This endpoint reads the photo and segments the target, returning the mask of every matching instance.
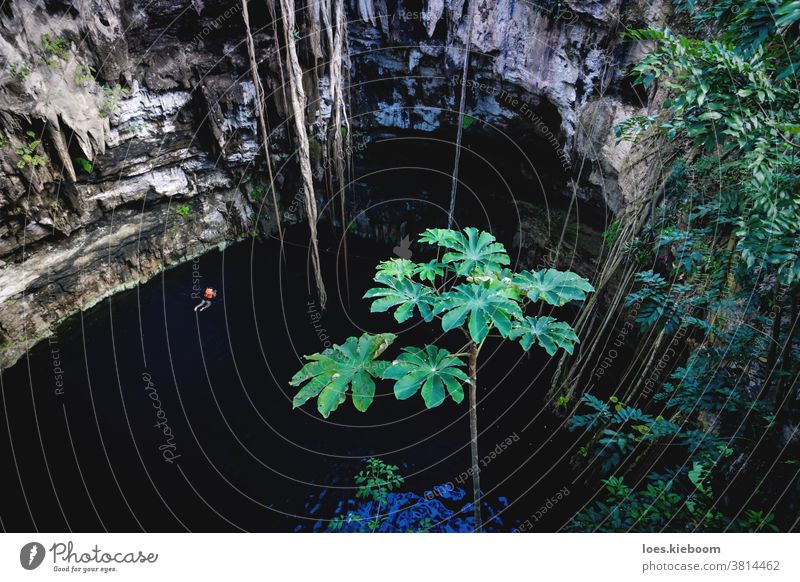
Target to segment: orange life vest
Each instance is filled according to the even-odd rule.
[[[215,294],[214,290],[210,288],[206,288],[204,292],[204,297],[209,300],[214,298]]]

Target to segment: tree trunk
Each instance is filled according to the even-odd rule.
[[[469,356],[469,373],[470,377],[469,396],[469,410],[471,453],[473,491],[473,512],[475,524],[475,531],[480,532],[482,528],[481,505],[479,456],[478,449],[477,410],[477,368],[478,346],[473,342],[471,342]]]

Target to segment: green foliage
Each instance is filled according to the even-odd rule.
[[[129,93],[128,89],[124,88],[120,84],[116,84],[112,87],[103,87],[104,98],[99,111],[101,117],[108,117],[116,112],[119,108],[121,100],[128,97]]]
[[[514,283],[519,286],[528,298],[535,302],[542,300],[551,305],[561,306],[571,301],[582,301],[588,293],[594,290],[587,280],[572,272],[563,272],[552,268],[540,271],[526,271],[515,276]]]
[[[511,262],[503,245],[497,242],[494,236],[487,232],[478,231],[475,227],[468,227],[462,232],[446,229],[427,229],[418,241],[442,247],[449,250],[442,257],[442,263],[454,266],[457,275],[466,276],[476,273],[497,272]]]
[[[739,520],[738,524],[742,531],[754,533],[766,531],[775,532],[780,531],[778,527],[773,523],[775,516],[771,513],[765,515],[762,511],[749,509],[744,512],[743,517]]]
[[[413,274],[418,275],[421,281],[434,282],[436,278],[444,275],[444,266],[440,263],[434,260],[429,262],[415,265]]]
[[[23,81],[27,79],[31,72],[30,68],[27,64],[23,62],[24,63],[17,63],[11,64],[10,69],[9,69],[12,76],[19,81]]]
[[[579,339],[568,323],[558,321],[551,317],[544,316],[542,317],[527,317],[511,330],[510,339],[519,339],[521,345],[527,352],[535,342],[544,348],[549,355],[554,356],[558,348],[562,348],[571,355]]]
[[[573,531],[616,532],[638,531],[643,532],[685,532],[729,530],[754,533],[767,531],[776,532],[780,529],[773,523],[775,516],[751,509],[746,509],[739,520],[729,521],[713,505],[713,492],[703,478],[702,471],[695,466],[689,473],[693,489],[679,487],[676,480],[664,475],[652,474],[647,477],[647,485],[640,490],[634,490],[624,483],[624,478],[611,476],[603,481],[605,488],[605,497],[593,505],[579,512],[573,519],[568,528]]]
[[[375,299],[371,306],[371,313],[383,313],[395,307],[394,316],[398,323],[403,323],[412,317],[415,309],[426,322],[432,321],[433,317],[432,309],[435,299],[434,291],[428,287],[405,277],[399,278],[388,274],[389,270],[379,270],[373,279],[384,286],[370,289],[365,293],[364,298]],[[395,268],[402,266],[394,261],[388,261]]]
[[[627,306],[639,305],[636,322],[641,324],[641,329],[645,330],[653,326],[663,329],[668,333],[672,333],[684,326],[696,326],[700,328],[707,328],[707,324],[704,320],[692,315],[694,309],[701,309],[707,305],[709,298],[692,286],[687,284],[670,284],[659,274],[652,271],[643,271],[635,275],[635,282],[640,285],[638,290],[628,295],[625,301]]]
[[[360,471],[355,477],[355,481],[358,488],[355,496],[360,499],[371,499],[380,504],[385,504],[389,493],[398,488],[404,483],[404,479],[398,472],[400,468],[394,465],[390,465],[377,458],[368,458],[365,462],[366,468]]]
[[[370,532],[375,532],[388,517],[380,513],[386,510],[389,494],[393,491],[399,489],[404,483],[404,479],[399,473],[399,468],[395,465],[390,465],[377,458],[369,458],[364,460],[365,468],[355,475],[355,482],[357,486],[356,499],[372,500],[377,508],[375,516],[363,517],[356,514],[340,515],[331,520],[328,526],[328,530],[333,532],[341,530],[345,524],[354,521],[361,527]]]
[[[522,320],[522,310],[518,303],[506,297],[490,282],[461,284],[441,295],[433,313],[437,315],[443,314],[441,321],[442,330],[446,332],[463,326],[468,317],[467,329],[472,340],[476,343],[482,343],[493,327],[504,337],[509,338],[512,331],[512,320]]]
[[[372,301],[372,313],[392,312],[397,323],[404,323],[416,315],[428,324],[438,320],[443,332],[460,331],[476,357],[487,338],[494,336],[518,340],[526,351],[536,342],[552,356],[559,347],[571,352],[578,339],[569,325],[549,317],[525,317],[525,310],[541,300],[559,306],[571,300],[582,300],[593,288],[586,280],[573,273],[564,273],[550,269],[541,272],[527,271],[515,274],[504,268],[511,262],[504,247],[491,234],[468,227],[462,231],[443,229],[427,229],[418,242],[440,248],[441,258],[417,263],[407,259],[393,259],[381,262],[377,267],[374,279],[378,286],[367,291],[364,297]],[[379,353],[355,349],[357,338],[349,338],[345,344],[305,358],[311,361],[290,381],[293,386],[309,381],[293,400],[296,407],[319,395],[318,408],[325,417],[345,400],[348,389],[359,399],[353,399],[357,409],[363,411],[371,404],[375,388],[373,380],[393,380],[396,399],[404,400],[420,391],[427,409],[440,405],[448,394],[458,404],[464,399],[464,384],[470,381],[463,369],[466,352],[453,353],[440,346],[405,347],[392,363],[374,361]],[[388,338],[380,353],[396,338],[391,333],[377,337]],[[354,385],[355,372],[367,368],[367,373],[359,376]]]
[[[43,56],[44,63],[51,67],[57,64],[57,59],[66,60],[69,58],[69,54],[67,41],[61,37],[48,34],[43,34],[40,38],[40,42],[33,48]]]
[[[412,396],[422,388],[422,395],[427,409],[438,406],[445,401],[445,388],[455,403],[460,403],[464,397],[462,382],[467,384],[471,381],[462,369],[464,365],[463,361],[446,350],[429,344],[424,350],[416,347],[407,347],[384,373],[382,378],[395,380],[394,393],[398,400],[404,400]]]
[[[16,164],[17,168],[22,169],[28,169],[33,170],[38,167],[44,165],[45,161],[44,157],[38,153],[41,142],[33,131],[27,131],[25,135],[29,138],[27,143],[23,144],[15,150],[19,159]]]
[[[615,242],[618,236],[620,227],[620,222],[617,220],[612,223],[602,234],[602,237],[606,244],[611,245]]]
[[[265,193],[265,189],[262,187],[257,185],[252,188],[250,195],[254,203],[259,204],[264,200]]]
[[[0,134],[0,148],[4,148],[9,146],[10,142],[8,138],[5,134],[1,133]]]
[[[764,353],[763,336],[751,328],[739,325],[731,330],[718,330],[722,351],[712,346],[693,351],[686,365],[675,368],[668,381],[652,396],[661,414],[654,416],[612,398],[606,403],[587,393],[581,402],[591,411],[570,418],[570,429],[594,435],[585,455],[600,466],[601,472],[622,471],[626,462],[635,464],[650,447],[669,448],[673,456],[684,459],[681,465],[667,469],[668,477],[655,473],[647,477],[642,488],[618,499],[611,496],[575,516],[572,527],[581,531],[601,522],[600,531],[659,531],[666,527],[668,531],[717,530],[730,524],[719,510],[712,510],[715,498],[711,485],[713,479],[732,459],[738,434],[745,425],[755,434],[767,434],[773,421],[768,403],[753,401],[741,384],[741,364],[720,364],[720,351],[733,362],[751,362]],[[664,492],[665,498],[657,499],[653,508],[647,509],[654,491]],[[677,488],[683,491],[680,503],[670,493]],[[713,430],[708,427],[708,419],[713,419]]]
[[[95,77],[96,69],[86,61],[82,59],[78,59],[77,66],[74,75],[74,80],[77,86],[86,87],[94,83]]]
[[[677,490],[674,480],[667,477],[655,474],[648,477],[648,485],[639,491],[634,490],[624,483],[624,478],[611,476],[603,481],[605,488],[605,497],[591,506],[579,512],[573,519],[568,529],[575,531],[610,532],[625,532],[629,531],[650,532],[664,531],[665,524],[669,524],[667,531],[692,531],[701,526],[720,527],[720,514],[711,508],[708,499],[695,496],[690,492]]]
[[[145,124],[142,120],[133,120],[126,125],[122,130],[127,133],[136,133],[143,128]]]
[[[366,411],[374,399],[375,389],[374,379],[381,379],[389,366],[389,362],[377,359],[397,337],[393,334],[387,333],[372,335],[365,333],[360,338],[350,337],[345,343],[305,357],[308,362],[290,381],[290,386],[302,386],[293,401],[293,408],[301,406],[310,399],[318,397],[317,407],[322,416],[326,417],[346,400],[346,393],[350,390],[354,406],[360,411]]]
[[[640,115],[642,114],[629,117],[614,126],[614,133],[618,143],[622,141],[630,141],[635,143],[639,137],[649,130],[657,119],[656,115]]]
[[[84,158],[80,157],[76,157],[73,161],[81,167],[86,173],[91,174],[93,171],[93,164],[88,160]]]
[[[183,217],[186,217],[190,215],[191,211],[190,207],[187,205],[181,205],[176,208],[176,210],[177,214]]]
[[[350,338],[341,346],[336,345],[320,354],[306,356],[307,363],[290,381],[293,386],[303,385],[293,400],[295,408],[316,396],[319,413],[326,417],[346,400],[349,392],[358,411],[365,412],[374,399],[377,379],[394,380],[394,396],[402,401],[420,391],[427,409],[441,405],[448,394],[458,404],[464,399],[463,383],[472,384],[480,350],[491,335],[520,340],[526,351],[536,341],[552,355],[559,346],[571,351],[578,338],[568,325],[548,317],[525,317],[525,309],[541,299],[558,306],[572,300],[582,300],[593,288],[586,280],[573,273],[563,273],[550,269],[541,273],[530,270],[516,275],[504,267],[511,263],[504,247],[489,233],[467,228],[462,231],[446,229],[427,229],[418,242],[438,247],[435,259],[420,263],[405,259],[394,259],[378,264],[374,280],[379,286],[368,290],[364,297],[372,300],[371,312],[381,313],[393,310],[396,322],[404,323],[417,313],[426,324],[438,319],[444,333],[457,330],[467,338],[466,352],[451,353],[447,349],[430,344],[420,347],[408,346],[390,363],[376,359],[396,338],[395,334],[362,335],[361,339]],[[472,438],[473,490],[480,491],[477,442]],[[473,527],[481,530],[480,500],[476,492],[473,501]],[[468,356],[471,378],[463,370],[463,356]],[[475,414],[470,414],[471,435],[477,432]],[[382,522],[376,516],[373,532]],[[470,394],[478,389],[473,383]]]
[[[692,2],[691,10],[686,2],[681,3],[700,27],[715,23],[721,28],[720,38],[691,39],[666,30],[639,30],[628,33],[632,39],[653,42],[656,46],[636,67],[637,81],[647,88],[657,81],[670,89],[672,96],[665,104],[667,110],[657,127],[670,138],[687,140],[696,147],[730,157],[732,164],[744,178],[736,189],[738,211],[735,222],[738,250],[749,268],[766,262],[778,273],[782,282],[791,284],[800,280],[800,262],[795,234],[800,228],[800,197],[797,190],[800,161],[796,155],[800,142],[800,110],[794,76],[799,59],[797,27],[785,25],[795,21],[797,12],[794,2],[746,2],[727,0],[720,3]],[[776,23],[774,13],[782,15]]]
[[[594,458],[601,462],[601,471],[607,472],[620,466],[623,460],[641,445],[653,442],[685,442],[686,436],[681,436],[681,426],[660,416],[656,417],[643,413],[640,409],[630,407],[620,403],[616,404],[613,409],[611,405],[603,402],[588,393],[583,398],[583,403],[594,411],[588,414],[575,416],[570,419],[570,429],[575,430],[581,428],[588,431],[601,426],[597,441],[599,446]],[[711,445],[713,438],[707,444]]]

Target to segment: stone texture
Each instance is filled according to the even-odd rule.
[[[0,130],[9,142],[0,152],[0,368],[9,365],[64,318],[192,256],[246,235],[254,228],[253,216],[266,217],[260,227],[269,231],[272,212],[252,205],[246,192],[255,178],[263,181],[248,58],[238,0],[82,0],[73,3],[12,0],[0,10],[0,56],[7,67],[0,85]],[[507,0],[475,0],[468,113],[524,143],[546,144],[563,166],[564,184],[578,182],[581,198],[616,212],[635,198],[642,181],[627,169],[631,152],[613,142],[609,128],[622,117],[643,110],[623,78],[638,50],[619,40],[620,29],[661,22],[664,10],[659,2],[615,0],[608,2],[570,0],[558,18],[530,2]],[[429,132],[452,129],[468,25],[465,0],[397,1],[390,13],[385,0],[352,0],[348,6],[352,93],[351,111],[366,134],[411,129]],[[284,111],[271,28],[253,34],[261,70],[273,110]],[[9,75],[10,67],[46,57],[36,46],[44,34],[65,38],[69,57],[31,66],[28,75]],[[325,76],[315,88],[310,74],[310,122],[319,137],[330,110]],[[30,142],[26,130],[42,138],[43,165],[19,170],[15,150]],[[272,159],[277,168],[293,154],[283,120],[272,119]],[[293,172],[284,168],[277,176],[285,216],[298,189]],[[117,83],[128,91],[109,110],[109,93]],[[82,64],[93,64],[98,82],[80,78]],[[78,157],[92,161],[91,174],[74,161]],[[177,205],[191,209],[185,218],[176,212]]]

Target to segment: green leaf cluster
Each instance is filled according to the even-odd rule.
[[[28,168],[32,170],[40,166],[44,166],[45,158],[38,153],[41,142],[33,131],[27,131],[25,135],[29,138],[27,143],[24,143],[16,149],[16,153],[19,158],[16,164],[17,168],[22,169]]]
[[[392,333],[348,339],[344,344],[305,358],[309,361],[291,381],[293,387],[305,383],[294,399],[295,408],[318,396],[318,411],[326,417],[352,394],[355,407],[364,412],[373,401],[376,379],[393,381],[393,393],[399,401],[420,393],[427,409],[441,405],[448,396],[458,404],[464,399],[464,386],[472,383],[465,369],[467,355],[477,356],[484,343],[491,337],[518,342],[525,351],[538,344],[553,356],[560,347],[571,354],[579,339],[569,325],[550,316],[526,316],[526,310],[540,302],[559,307],[573,301],[581,301],[594,289],[587,280],[574,273],[550,269],[514,273],[508,269],[510,259],[505,248],[492,234],[470,227],[461,231],[448,229],[427,229],[417,241],[434,248],[437,257],[420,262],[397,258],[378,263],[374,280],[377,286],[367,291],[363,297],[371,301],[371,313],[392,313],[396,322],[404,324],[416,316],[424,323],[439,326],[442,333],[459,332],[464,346],[455,353],[439,345],[406,346],[391,362],[376,359],[384,350],[369,350],[373,337],[380,337],[387,347],[396,338]]]

